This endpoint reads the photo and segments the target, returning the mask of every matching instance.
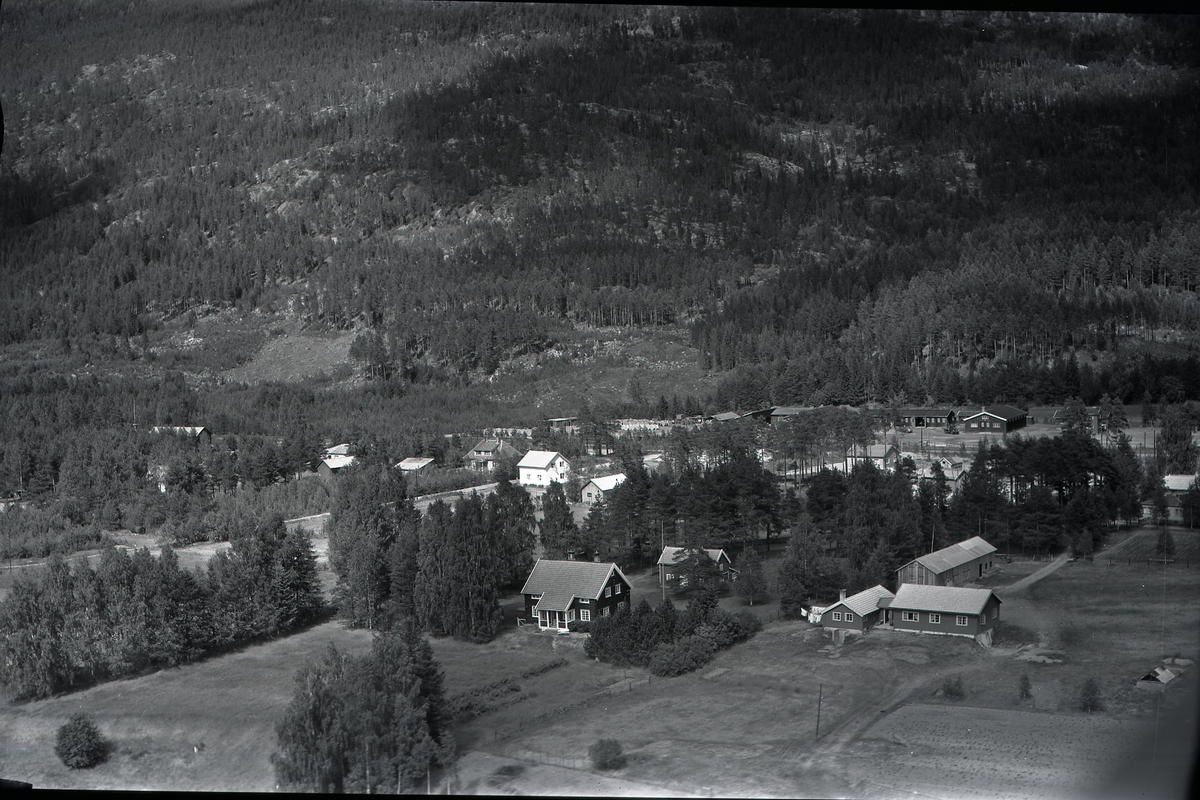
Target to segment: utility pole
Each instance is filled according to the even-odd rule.
[[[818,707],[817,711],[816,728],[816,738],[819,739],[819,728],[821,705],[823,686],[823,684],[819,684]]]

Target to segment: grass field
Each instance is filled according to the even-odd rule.
[[[1150,559],[1162,558],[1157,552],[1159,527],[1148,527],[1137,531],[1130,537],[1096,555],[1096,560],[1111,560],[1115,562],[1135,561],[1144,563]],[[1200,566],[1200,530],[1189,529],[1173,526],[1168,528],[1174,545],[1174,566],[1196,567]]]
[[[1110,568],[1098,562],[1070,564],[1022,591],[1007,593],[1004,587],[1044,564],[1025,561],[1003,566],[991,577],[1003,602],[996,646],[985,650],[966,638],[919,636],[880,629],[835,647],[822,631],[801,621],[773,621],[753,639],[721,653],[700,672],[674,679],[650,679],[644,670],[621,670],[584,658],[581,636],[555,636],[509,625],[497,640],[482,646],[446,639],[432,642],[451,695],[510,676],[520,684],[519,701],[459,725],[459,767],[434,788],[464,793],[556,795],[701,795],[775,797],[1013,796],[1084,797],[1098,767],[1145,749],[1144,725],[1176,708],[1192,708],[1196,666],[1161,694],[1134,689],[1134,681],[1165,658],[1200,658],[1200,570]],[[365,652],[371,635],[327,622],[289,637],[197,663],[34,703],[0,708],[0,775],[60,788],[269,790],[275,786],[270,761],[275,721],[290,698],[294,671],[307,658],[319,658],[330,641],[351,652]],[[53,731],[78,709],[92,713],[116,748],[109,762],[91,771],[67,771],[53,754]],[[598,775],[589,768],[586,748],[603,736],[621,740],[630,762],[615,774]],[[1162,732],[1160,746],[1144,758],[1170,779],[1188,738]],[[1088,716],[1074,709],[1080,685],[1088,676],[1098,680],[1106,711]],[[659,596],[652,572],[633,574],[634,600]],[[937,694],[946,676],[961,676],[967,697],[957,703]],[[559,657],[567,664],[529,679],[521,673]],[[1031,677],[1033,700],[1018,701],[1016,684],[1023,673]],[[514,596],[504,602],[510,622],[519,602]],[[771,621],[774,603],[753,609]],[[981,758],[979,738],[985,731],[990,744]],[[723,604],[740,609],[740,600],[728,597]],[[815,727],[820,697],[820,739]]]

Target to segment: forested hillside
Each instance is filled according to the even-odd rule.
[[[0,11],[7,57],[0,68],[7,133],[0,169],[0,344],[55,339],[67,347],[101,336],[136,360],[147,350],[137,339],[198,305],[286,312],[312,326],[375,328],[394,362],[490,372],[512,354],[538,351],[571,326],[690,326],[705,369],[732,372],[723,395],[733,404],[916,400],[1054,400],[1067,396],[996,378],[997,371],[1032,370],[1102,354],[1084,390],[1132,401],[1163,398],[1187,372],[1144,357],[1136,342],[1153,337],[1190,342],[1199,319],[1200,238],[1195,19],[1096,15],[954,14],[369,2],[135,2],[117,11],[99,4],[8,1]],[[1194,379],[1181,387],[1185,397],[1200,397]]]

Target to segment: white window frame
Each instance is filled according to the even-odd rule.
[[[920,623],[920,613],[913,611],[904,611],[902,614],[902,618],[904,622],[909,622]]]
[[[601,610],[601,616],[608,616],[610,610],[608,606],[604,606]]]
[[[591,618],[591,613],[589,609],[579,609],[579,620],[582,622],[590,622]]]
[[[612,593],[612,588],[613,587],[609,586],[605,588],[605,595],[604,595],[606,598],[611,597]]]
[[[930,613],[929,618],[930,624],[941,624],[940,614],[936,613]]]
[[[846,612],[844,616],[844,622],[854,622],[854,617],[853,613]]]
[[[964,627],[968,626],[968,615],[956,615],[956,626]]]
[[[836,622],[842,621],[841,616],[841,612],[832,612],[832,620]]]
[[[614,590],[614,594],[620,595],[622,590],[621,583],[617,583],[613,585]]]
[[[992,619],[994,620],[998,618],[998,606],[993,608],[992,615]]]

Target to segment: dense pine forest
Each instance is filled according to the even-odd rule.
[[[550,410],[504,402],[523,385],[569,366],[514,367],[576,333],[604,328],[685,331],[715,389],[708,397],[631,396],[627,406],[584,408],[584,417],[671,415],[788,404],[1100,402],[1175,403],[1199,399],[1200,249],[1197,20],[1193,17],[379,2],[136,2],[125,5],[8,0],[0,13],[0,94],[6,122],[0,185],[0,492],[61,501],[52,515],[32,509],[4,543],[7,553],[42,555],[69,530],[78,545],[98,541],[100,527],[176,525],[172,540],[185,543],[253,512],[298,514],[330,504],[317,490],[229,499],[238,485],[261,490],[313,465],[324,442],[351,441],[376,463],[423,453],[450,467],[469,443],[442,438],[492,425],[537,425]],[[264,343],[254,321],[285,318],[311,333],[361,332],[351,352],[363,380],[247,385],[221,377]],[[146,433],[151,424],[208,424],[225,446],[204,458]],[[164,352],[165,335],[180,336],[219,313],[240,321],[222,344]],[[172,490],[164,498],[144,477],[163,465]]]

